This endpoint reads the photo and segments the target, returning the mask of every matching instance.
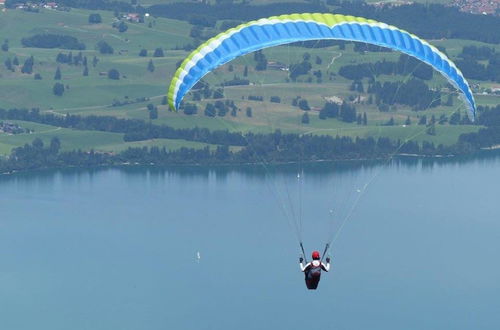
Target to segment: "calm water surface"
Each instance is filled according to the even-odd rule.
[[[272,169],[118,169],[53,171],[0,177],[0,329],[42,330],[245,329],[298,329],[311,328],[340,329],[500,329],[500,157],[459,162],[422,163],[418,162],[366,166],[322,164],[306,168],[299,182],[295,167]],[[333,271],[323,275],[318,291],[307,291],[297,264],[299,251],[291,214],[301,214],[302,236],[307,249],[322,249],[332,224],[338,232],[342,222],[342,213],[347,214],[360,194],[360,199],[332,247]],[[361,189],[369,182],[368,190]]]

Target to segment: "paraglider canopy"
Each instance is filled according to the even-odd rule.
[[[202,44],[183,61],[172,79],[168,93],[169,105],[171,110],[177,110],[185,94],[207,73],[235,58],[264,48],[301,41],[327,39],[331,39],[363,42],[385,47],[405,53],[418,59],[430,65],[442,74],[453,85],[457,88],[467,104],[469,118],[474,122],[476,113],[476,104],[468,83],[461,72],[447,56],[430,44],[414,35],[390,25],[365,18],[324,13],[304,13],[298,14],[275,16],[245,23],[222,33]]]

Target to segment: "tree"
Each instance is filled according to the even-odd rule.
[[[155,68],[155,67],[152,60],[151,59],[148,63],[148,67],[147,68],[149,72],[154,72]]]
[[[459,111],[455,111],[450,117],[449,124],[452,125],[456,125],[460,124],[461,120],[461,115]]]
[[[254,53],[254,59],[257,63],[255,69],[255,70],[260,71],[266,70],[267,68],[267,60],[265,56],[262,51],[263,50],[260,50]]]
[[[432,115],[430,120],[429,125],[434,125],[436,123],[436,119],[435,115]]]
[[[89,75],[89,71],[87,66],[85,66],[83,72],[83,76],[88,76]]]
[[[19,65],[19,61],[17,57],[18,56],[15,56],[12,62],[13,65],[18,66]]]
[[[207,104],[204,111],[204,115],[210,117],[215,117],[216,115],[216,110],[214,105],[210,103],[207,103]]]
[[[57,137],[53,137],[51,140],[49,149],[51,153],[56,154],[59,152],[61,145],[60,139]]]
[[[338,104],[329,102],[327,102],[320,111],[320,119],[333,118],[338,117],[339,113],[339,108]]]
[[[161,105],[166,105],[167,103],[167,97],[165,96],[163,96],[161,101]]]
[[[154,107],[152,109],[148,109],[149,113],[149,118],[150,120],[154,120],[158,118],[158,110],[156,106],[152,106]]]
[[[213,98],[216,99],[224,98],[224,90],[221,88],[217,88],[213,93]]]
[[[33,72],[34,58],[35,57],[31,56],[27,59],[26,59],[21,69],[21,72],[26,74],[30,74]]]
[[[304,112],[303,116],[302,114],[301,123],[304,124],[309,124],[310,121],[309,117],[308,112]]]
[[[7,58],[4,63],[5,66],[7,70],[14,71],[14,70],[11,59],[9,58]]]
[[[54,80],[61,80],[61,72],[60,67],[57,67],[54,77]]]
[[[114,80],[119,80],[120,78],[120,74],[118,70],[114,69],[110,69],[108,72],[108,78]]]
[[[427,119],[426,115],[422,115],[424,116],[421,116],[419,120],[418,125],[426,125],[427,123]]]
[[[245,65],[243,75],[245,77],[249,76],[248,75],[248,66]]]
[[[367,124],[367,115],[365,111],[363,114],[363,125],[366,126]]]
[[[190,32],[190,37],[194,38],[195,39],[201,39],[203,36],[203,27],[201,26],[196,25],[194,26],[193,26]]]
[[[34,79],[37,80],[42,80],[42,75],[41,77],[40,73],[36,73],[34,76]]]
[[[44,146],[44,145],[43,141],[39,138],[35,138],[32,143],[33,148],[38,150],[42,150]]]
[[[190,103],[186,103],[184,107],[184,114],[188,115],[192,115],[197,113],[198,110],[196,104]]]
[[[252,117],[252,109],[251,107],[247,107],[246,110],[246,116],[248,117]]]
[[[153,57],[164,57],[164,52],[162,48],[156,48],[154,52]]]
[[[364,89],[362,81],[360,81],[362,80],[358,81],[356,89],[356,91],[360,93],[364,93]]]
[[[407,126],[411,125],[411,121],[410,116],[407,116],[407,118],[405,122],[406,127]]]
[[[432,136],[436,135],[436,129],[434,124],[432,124],[427,127],[426,132],[427,134]]]
[[[125,22],[121,21],[118,25],[117,27],[119,32],[122,33],[127,31],[128,27],[128,26]]]
[[[353,122],[356,120],[357,116],[355,107],[345,102],[344,101],[340,107],[340,110],[339,115],[342,121],[347,122]]]
[[[92,62],[92,67],[93,65],[94,69],[99,61],[96,56],[94,56]]]
[[[84,50],[86,46],[76,38],[72,36],[66,35],[56,34],[52,34],[46,32],[42,34],[37,34],[21,39],[21,42],[24,47],[43,48],[51,48],[74,49]]]
[[[310,108],[308,104],[308,101],[305,99],[300,99],[298,102],[298,107],[302,110],[306,111],[310,110]]]
[[[1,47],[2,51],[6,52],[10,49],[9,48],[8,40],[5,40]]]
[[[148,56],[147,55],[147,50],[145,49],[141,49],[139,53],[139,56],[144,57]]]
[[[97,47],[100,53],[103,54],[113,54],[114,52],[114,50],[106,41],[102,40],[97,43]]]
[[[102,19],[100,14],[96,13],[92,13],[94,14],[90,14],[88,18],[88,22],[91,24],[95,24],[102,23]]]
[[[62,96],[65,90],[64,86],[63,84],[58,82],[59,83],[55,83],[53,87],[53,94],[57,96]]]
[[[388,122],[387,121],[385,125],[388,126],[393,126],[395,125],[395,121],[393,117],[391,116]]]

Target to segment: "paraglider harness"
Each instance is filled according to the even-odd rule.
[[[325,249],[321,258],[315,266],[314,260],[310,263],[304,271],[306,285],[308,289],[313,290],[317,289],[320,279],[323,265],[322,261],[324,256],[327,252],[330,244],[326,244]],[[308,264],[302,242],[300,242],[300,246],[303,254],[306,265]]]

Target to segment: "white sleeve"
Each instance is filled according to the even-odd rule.
[[[330,263],[328,262],[329,263],[324,264],[326,263],[322,263],[322,265],[324,268],[324,270],[328,272],[330,269]]]
[[[301,271],[304,272],[306,268],[311,264],[309,263],[308,263],[305,265],[304,266],[302,262],[300,262],[300,265],[299,263]]]

